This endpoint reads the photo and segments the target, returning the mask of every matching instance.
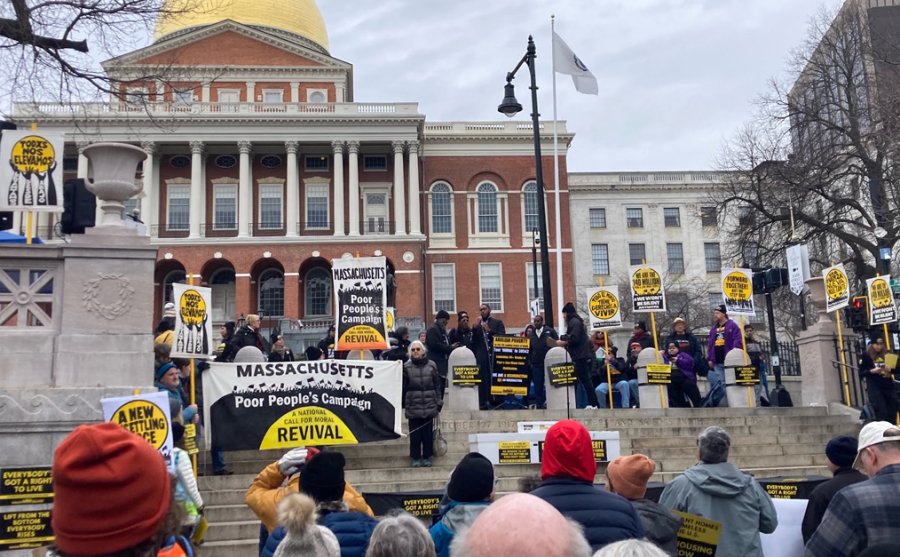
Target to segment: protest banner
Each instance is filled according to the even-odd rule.
[[[332,266],[335,309],[335,351],[360,350],[389,350],[386,304],[386,284],[387,270],[385,257],[364,257],[362,258],[345,258],[332,260]]]
[[[752,273],[752,269],[736,268],[723,268],[721,274],[721,286],[727,313],[732,314],[753,316],[755,313],[753,294]]]
[[[452,380],[452,384],[463,386],[476,386],[481,383],[480,372],[480,368],[477,366],[453,366]]]
[[[683,523],[677,534],[677,547],[679,556],[690,557],[710,556],[715,555],[722,529],[722,523],[710,519],[679,511],[673,510],[674,514],[683,518]]]
[[[21,211],[63,212],[63,163],[64,137],[62,133],[48,133],[20,130],[4,130],[0,144],[0,210]]]
[[[215,345],[212,341],[212,321],[210,313],[212,305],[212,296],[210,288],[177,283],[172,284],[174,301],[176,301],[176,312],[174,328],[174,341],[171,353],[172,357],[208,359],[213,356]]]
[[[20,512],[0,513],[0,551],[43,547],[54,540],[51,524],[51,510],[33,510]]]
[[[878,276],[866,280],[867,289],[869,304],[869,321],[870,325],[880,325],[897,321],[897,313],[890,284],[890,276]]]
[[[203,389],[205,414],[209,419],[206,435],[211,444],[223,450],[284,449],[312,445],[342,445],[394,439],[401,436],[401,409],[402,365],[399,361],[349,360],[328,359],[314,361],[253,363],[212,363],[204,374]]]
[[[530,340],[524,337],[498,335],[493,337],[493,352],[494,362],[490,395],[512,395],[523,396],[527,395],[530,373],[528,366],[528,361],[530,346]]]
[[[30,467],[8,467],[0,468],[0,506],[11,505],[43,503],[51,501],[54,496],[50,466],[32,466]]]
[[[549,384],[554,387],[559,387],[571,385],[575,385],[577,381],[575,374],[574,364],[570,362],[564,363],[554,364],[549,367]]]
[[[826,312],[832,312],[849,305],[849,282],[847,274],[842,263],[834,266],[823,269],[822,274],[824,281],[826,296]]]
[[[174,468],[173,453],[173,438],[172,433],[169,398],[166,392],[160,391],[123,397],[101,398],[104,420],[119,424],[126,429],[144,438],[163,455],[166,463],[170,468]]]
[[[648,379],[648,384],[671,384],[672,368],[671,364],[647,364],[646,368]]]
[[[666,307],[664,291],[661,272],[654,266],[643,264],[629,267],[630,284],[632,296],[632,309],[634,313],[643,313],[665,311]]]
[[[620,327],[622,323],[621,318],[620,304],[618,298],[618,291],[617,287],[599,287],[586,290],[586,295],[588,302],[590,325],[590,329],[603,329]]]

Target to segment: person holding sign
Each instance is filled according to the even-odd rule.
[[[661,356],[663,363],[672,365],[671,382],[668,387],[669,407],[699,407],[701,397],[696,381],[696,376],[694,372],[694,359],[688,354],[681,351],[679,343],[672,341],[667,344],[665,350],[661,351]]]
[[[477,320],[473,330],[472,345],[481,372],[481,382],[479,386],[479,401],[481,410],[490,409],[490,391],[492,380],[494,361],[493,340],[495,336],[506,334],[504,322],[491,316],[492,307],[487,304],[481,304],[480,309],[481,317]]]
[[[777,513],[768,493],[753,477],[727,462],[731,440],[727,432],[719,426],[709,426],[698,436],[698,458],[700,462],[666,485],[659,499],[660,504],[671,509],[717,521],[723,525],[715,555],[751,557],[763,557],[760,533],[773,533],[778,525]]]
[[[721,304],[714,309],[714,321],[710,328],[707,351],[707,356],[709,367],[709,373],[708,377],[710,385],[708,405],[715,407],[724,399],[725,393],[724,387],[725,375],[724,364],[727,353],[736,348],[742,348],[742,339],[740,327],[733,320],[729,319],[725,305]]]
[[[859,375],[865,381],[868,400],[872,404],[875,415],[875,420],[895,423],[898,410],[897,392],[893,376],[896,367],[897,357],[887,352],[883,334],[879,332],[872,335],[872,340],[868,348],[862,355],[859,362]],[[887,360],[892,357],[893,365]]]
[[[176,474],[175,499],[184,509],[186,516],[184,522],[183,535],[190,536],[194,527],[198,524],[203,513],[204,503],[198,488],[191,461],[190,456],[184,448],[184,426],[176,421],[172,426],[174,449],[174,461]]]
[[[576,404],[580,408],[588,407],[597,408],[599,404],[590,379],[591,359],[592,359],[591,346],[583,320],[578,314],[573,303],[568,301],[562,310],[567,322],[567,332],[556,341],[556,345],[565,347],[574,364],[576,379],[587,396],[587,404]]]
[[[617,355],[618,349],[614,346],[610,346],[610,352],[605,355],[602,360],[598,359],[600,382],[595,391],[600,408],[609,408],[609,391],[610,387],[609,378],[611,378],[613,387],[620,393],[621,405],[622,408],[630,408],[630,395],[631,387],[623,371],[625,364]],[[597,354],[600,355],[603,351],[598,349]]]

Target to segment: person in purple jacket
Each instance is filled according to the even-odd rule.
[[[716,388],[724,396],[724,364],[727,353],[733,349],[742,347],[741,329],[733,320],[728,318],[725,304],[721,304],[714,309],[714,322],[709,331],[707,357],[709,370],[710,393]]]
[[[696,377],[693,358],[687,352],[681,352],[679,343],[673,340],[667,343],[665,350],[661,351],[662,362],[672,366],[671,382],[668,386],[669,407],[699,407],[701,398],[696,382]]]

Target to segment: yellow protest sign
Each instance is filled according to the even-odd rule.
[[[506,464],[531,463],[530,441],[500,441],[498,444],[498,464]]]
[[[135,434],[142,437],[162,454],[168,465],[172,466],[173,438],[169,408],[169,399],[166,392],[152,392],[132,396],[107,398],[101,399],[101,404],[105,421],[116,423]]]
[[[588,289],[586,293],[588,301],[589,314],[590,318],[590,325],[591,329],[621,327],[621,321],[620,306],[616,287],[598,287],[600,288]]]
[[[754,315],[755,311],[753,298],[752,269],[734,268],[724,268],[722,271],[722,291],[727,312],[742,315]]]
[[[9,210],[48,211],[62,211],[62,158],[64,139],[63,134],[48,134],[31,131],[6,130],[0,142],[0,161],[0,209]]]
[[[630,267],[630,282],[632,297],[633,313],[644,313],[662,311],[666,310],[664,291],[661,272],[655,267],[648,265],[636,265]]]
[[[673,513],[683,518],[683,523],[677,534],[677,543],[678,555],[684,557],[695,557],[715,555],[721,534],[722,523],[710,519],[687,513],[673,510]]]
[[[890,276],[878,276],[866,281],[869,301],[869,323],[872,325],[878,325],[897,321],[897,313],[890,284]]]
[[[822,273],[824,280],[826,295],[826,312],[832,312],[847,306],[849,303],[849,281],[844,265],[841,264],[823,269]]]

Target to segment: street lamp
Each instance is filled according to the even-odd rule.
[[[523,64],[527,65],[530,75],[530,85],[532,101],[532,116],[534,143],[536,182],[539,225],[539,235],[541,254],[541,267],[545,320],[546,324],[550,327],[554,327],[554,315],[551,291],[547,225],[546,220],[545,199],[541,156],[540,131],[535,64],[536,50],[533,37],[529,35],[526,53],[513,70],[507,74],[504,97],[502,102],[498,107],[498,111],[511,118],[522,110],[522,106],[516,99],[512,81]]]
[[[539,293],[538,284],[537,259],[536,250],[540,241],[540,237],[536,228],[532,228],[532,245],[531,247],[533,263],[532,271],[533,279],[534,296],[537,300]],[[539,308],[538,306],[536,313],[539,313]],[[530,298],[528,303],[531,303]]]

